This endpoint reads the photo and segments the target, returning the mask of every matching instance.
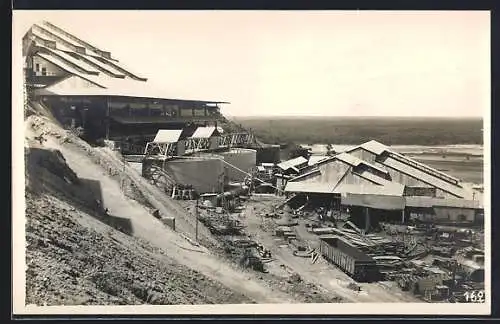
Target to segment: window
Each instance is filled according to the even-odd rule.
[[[164,116],[163,104],[149,104],[150,114],[152,116]]]
[[[463,214],[459,214],[458,217],[458,221],[463,222],[467,220],[467,217]]]
[[[40,67],[39,63],[36,63],[35,66],[35,70],[36,72],[40,71]]]
[[[205,108],[197,108],[195,109],[194,110],[194,116],[200,117],[201,116],[205,116]]]
[[[180,116],[183,117],[191,117],[195,114],[193,114],[193,109],[188,107],[182,107],[180,110]]]
[[[138,103],[131,103],[130,105],[131,111],[131,115],[133,116],[140,117],[144,117],[149,115],[149,111],[147,108],[146,104]]]
[[[167,105],[169,104],[165,105],[165,112],[166,116],[178,116],[179,107],[176,105]]]
[[[45,76],[47,75],[47,72],[46,67],[42,67],[42,75]]]

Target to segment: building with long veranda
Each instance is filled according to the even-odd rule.
[[[183,98],[178,98],[167,91],[154,88],[145,77],[122,65],[110,52],[92,45],[67,31],[48,22],[44,21],[32,26],[23,38],[23,50],[25,79],[30,105],[40,105],[51,112],[64,127],[78,129],[83,133],[82,137],[91,142],[106,139],[119,143],[124,153],[142,153],[147,142],[152,141],[159,129],[183,129],[186,136],[190,136],[199,126],[215,126],[224,119],[220,111],[220,105],[228,102]]]

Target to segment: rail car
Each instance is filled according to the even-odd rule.
[[[380,280],[381,274],[375,260],[358,249],[342,238],[337,236],[325,235],[320,237],[320,252],[326,259],[334,264],[350,276],[350,277],[359,282],[371,282]]]

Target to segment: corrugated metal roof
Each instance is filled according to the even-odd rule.
[[[75,51],[71,48],[58,41],[53,37],[50,35],[44,34],[32,27],[31,31],[32,35],[36,37],[45,41],[46,40],[50,41],[55,42],[56,47],[57,49],[66,51],[70,52],[74,52]],[[39,44],[37,45],[46,48],[45,44]]]
[[[391,152],[390,156],[397,160],[398,160],[422,171],[428,173],[434,177],[436,177],[453,184],[459,184],[460,180],[443,172],[424,164],[409,158],[401,154]]]
[[[91,77],[93,75],[85,75],[85,77],[83,77],[84,73],[81,72],[76,68],[69,63],[49,53],[45,53],[39,52],[36,55],[46,60],[51,63],[56,65],[69,73],[85,78],[87,78],[87,76]],[[46,89],[48,88],[43,88]]]
[[[334,156],[334,158],[344,162],[353,166],[357,166],[360,164],[364,162],[364,161],[350,154],[342,152]]]
[[[373,208],[377,209],[394,210],[403,210],[405,207],[405,201],[403,197],[397,196],[369,195],[371,194],[354,194],[348,193],[345,195],[341,196],[341,204],[345,205],[354,206],[359,206]]]
[[[383,153],[385,151],[390,151],[390,148],[387,146],[374,140],[371,140],[367,142],[360,145],[362,148],[377,155],[379,155]]]
[[[73,46],[84,48],[85,48],[86,53],[92,55],[99,55],[93,51],[89,48],[73,41],[73,40],[57,30],[53,28],[49,25],[44,24],[42,25],[38,24],[34,24],[36,25],[40,28],[52,34]],[[60,41],[56,39],[56,41],[60,42]],[[51,37],[55,38],[54,36]]]
[[[111,119],[119,123],[124,124],[175,124],[189,122],[202,122],[212,120],[216,120],[215,118],[205,117],[191,117],[193,118],[185,117],[178,117],[160,118],[152,116],[134,116],[128,117],[110,116]]]
[[[286,170],[293,167],[297,167],[299,165],[304,164],[308,162],[308,160],[301,156],[295,158],[279,163],[277,166],[283,170]]]
[[[318,155],[313,155],[309,157],[308,165],[310,166],[314,165],[323,160],[324,160],[330,156]]]
[[[383,161],[381,161],[382,164],[389,167],[411,176],[423,182],[427,183],[456,196],[460,197],[464,197],[464,190],[461,188],[447,182],[428,173],[392,158],[388,157]]]
[[[125,75],[120,71],[116,69],[112,66],[104,63],[92,56],[88,55],[84,55],[77,53],[80,56],[88,60],[94,64],[116,75],[116,76],[125,77]]]
[[[183,130],[163,130],[163,129],[158,131],[153,141],[153,142],[160,143],[174,143],[178,142],[181,136]]]
[[[355,173],[364,178],[380,185],[390,185],[394,183],[390,181],[380,177],[374,174],[367,170],[365,170],[359,173]]]
[[[106,80],[105,79],[100,72],[100,76],[88,75],[83,75],[74,69],[69,72],[104,87],[99,89],[86,87],[78,88],[66,88],[62,89],[56,87],[57,84],[41,89],[35,90],[37,95],[52,96],[110,96],[131,97],[157,99],[183,100],[187,101],[209,103],[229,103],[227,102],[213,101],[194,99],[183,99],[177,96],[170,94],[166,91],[160,89],[156,89],[144,81],[137,81],[126,78],[122,79],[108,78],[113,80]]]
[[[89,54],[90,53],[95,53],[100,50],[100,51],[104,51],[103,50],[96,47],[82,40],[74,35],[70,33],[66,30],[51,23],[47,21],[41,21],[41,25],[53,32],[57,34],[61,34],[70,39],[71,39],[72,43],[77,44],[80,46],[84,47],[88,50],[90,50]]]
[[[99,73],[99,70],[97,69],[93,66],[85,62],[86,61],[79,60],[70,55],[66,52],[61,50],[55,50],[47,49],[48,51],[53,52],[58,55],[59,55],[66,60],[67,60],[85,70],[90,72]]]
[[[482,209],[483,207],[480,201],[476,200],[454,199],[444,199],[431,197],[415,196],[405,196],[406,206],[411,207],[431,208],[434,207],[452,207],[457,208],[478,209]]]
[[[376,165],[372,163],[363,160],[356,157],[355,156],[345,152],[342,152],[337,154],[332,157],[328,157],[316,163],[319,164],[324,164],[332,162],[337,160],[348,164],[352,166],[356,167],[362,164],[367,166],[382,173],[388,173],[388,171],[382,166]]]
[[[35,90],[37,95],[50,96],[113,96],[130,97],[179,100],[197,102],[224,104],[229,104],[229,102],[193,99],[182,99],[183,96],[173,95],[162,89],[162,85],[156,86],[145,80],[141,81],[125,76],[124,73],[110,64],[118,64],[111,62],[103,57],[77,53],[71,48],[63,44],[53,36],[43,34],[35,29],[32,29],[33,34],[37,37],[55,42],[57,50],[62,50],[68,52],[74,53],[88,60],[106,70],[114,74],[114,77],[101,72],[97,75],[93,75],[78,71],[80,70],[76,67],[83,68],[89,72],[89,63],[81,62],[77,64],[66,57],[71,64],[61,59],[49,54],[43,53],[39,53],[40,56],[63,69],[69,73],[99,85],[103,89],[82,87],[57,88],[57,83],[45,88]],[[50,48],[37,41],[39,47],[51,50]],[[129,75],[136,76],[137,74],[124,69]],[[74,46],[84,47],[88,49],[88,46],[83,46],[75,43]],[[106,62],[102,62],[95,57],[99,57]],[[59,37],[59,31],[55,30],[55,32]],[[67,38],[66,34],[62,36],[63,39]],[[92,72],[97,68],[93,67]],[[71,45],[75,42],[70,41]],[[77,67],[71,66],[75,64]]]
[[[448,179],[455,182],[460,182],[460,180],[436,169],[407,157],[393,150],[389,147],[374,140],[372,140],[357,146],[344,151],[348,153],[360,148],[373,153],[377,155],[380,155],[385,152],[388,152],[396,158],[402,159],[403,161],[407,161],[409,165],[413,164],[415,169],[420,169],[421,171],[429,174],[436,178],[441,178]]]
[[[319,169],[315,169],[315,170],[310,171],[306,173],[299,175],[291,179],[290,181],[295,181],[315,175],[321,175],[321,171]]]
[[[123,74],[124,73],[140,79],[145,79],[127,67],[125,67],[115,59],[109,59],[100,55],[99,53],[95,52],[92,48],[96,50],[101,50],[96,47],[86,42],[66,31],[64,31],[79,40],[76,41],[59,31],[59,27],[53,25],[47,22],[43,22],[43,28],[47,29],[57,35],[63,35],[63,39],[65,37],[71,40],[71,44],[74,44],[76,46],[84,47],[86,51],[86,55],[84,56],[90,55],[88,56],[98,57],[102,59],[106,62],[106,66],[110,65],[112,67],[120,71],[120,69],[124,70]],[[73,49],[63,44],[52,37],[50,40],[56,41],[56,47],[61,50],[76,53]]]
[[[213,135],[216,130],[216,127],[210,126],[208,127],[198,127],[195,131],[191,137],[194,138],[209,138]]]

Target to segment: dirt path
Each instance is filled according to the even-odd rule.
[[[104,207],[109,209],[109,214],[114,216],[128,219],[131,224],[133,235],[145,240],[167,252],[168,256],[180,263],[209,277],[220,282],[231,289],[241,292],[258,303],[294,303],[293,297],[274,290],[260,283],[250,275],[237,271],[224,262],[201,247],[195,247],[177,233],[166,227],[149,213],[142,205],[126,197],[122,192],[118,183],[107,175],[106,171],[91,161],[89,157],[71,145],[60,144],[59,140],[46,135],[47,140],[43,147],[59,149],[65,158],[67,163],[79,177],[100,182]],[[28,130],[25,135],[33,137],[33,133]]]
[[[185,210],[177,203],[167,196],[157,187],[151,184],[139,174],[133,166],[123,163],[116,153],[106,148],[96,148],[95,150],[109,163],[117,170],[123,170],[129,180],[133,183],[136,188],[146,196],[148,201],[158,209],[162,215],[174,216],[176,220],[176,228],[191,240],[195,240],[196,236],[196,224],[195,215]],[[211,234],[210,232],[203,224],[198,223],[198,237],[199,241],[208,246],[217,246],[218,242]]]

